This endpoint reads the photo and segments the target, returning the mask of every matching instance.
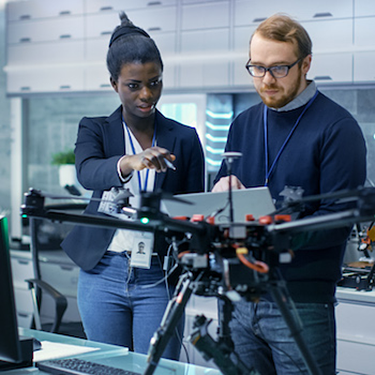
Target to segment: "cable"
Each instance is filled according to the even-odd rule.
[[[253,270],[260,273],[268,273],[269,271],[269,266],[265,263],[261,261],[255,260],[254,263],[250,262],[245,256],[244,254],[248,252],[247,248],[239,247],[237,248],[236,249],[236,254],[238,258],[244,265]]]

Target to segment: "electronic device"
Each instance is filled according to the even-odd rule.
[[[240,223],[234,220],[234,215],[229,214],[229,221],[221,223],[207,219],[191,220],[179,217],[171,218],[160,209],[162,201],[172,199],[161,192],[142,192],[135,219],[130,221],[108,216],[67,214],[54,210],[46,210],[44,206],[45,196],[38,190],[30,189],[21,208],[22,215],[55,221],[64,221],[85,225],[135,230],[162,234],[170,242],[173,255],[184,271],[180,276],[172,302],[167,307],[160,326],[151,340],[147,362],[148,366],[143,375],[152,375],[177,324],[192,293],[204,296],[214,296],[221,299],[224,303],[219,315],[223,317],[220,321],[220,330],[216,341],[207,334],[207,322],[199,317],[194,324],[196,331],[192,337],[192,343],[208,359],[212,358],[224,375],[260,375],[256,370],[248,367],[235,352],[229,333],[229,323],[231,319],[232,304],[242,297],[251,300],[258,300],[263,293],[270,293],[275,301],[288,327],[311,374],[320,375],[320,370],[301,334],[302,330],[297,314],[289,309],[292,304],[283,280],[279,278],[278,264],[291,262],[290,247],[290,240],[297,233],[343,227],[353,223],[372,221],[375,213],[375,188],[360,188],[354,191],[344,191],[304,198],[290,204],[291,211],[298,210],[305,202],[329,199],[339,200],[345,198],[356,202],[352,209],[315,217],[292,220],[290,216],[273,211],[257,220]],[[226,209],[225,196],[222,197],[218,213]],[[228,198],[228,205],[233,214],[233,199]],[[216,193],[203,194],[203,198],[208,198]],[[215,213],[209,212],[206,216],[217,217]],[[185,206],[181,216],[187,216]],[[123,202],[118,207],[119,211],[123,209]],[[192,214],[199,214],[194,207]]]
[[[126,370],[96,363],[76,358],[71,358],[69,359],[60,359],[38,362],[37,366],[41,371],[53,374],[62,375],[68,374],[81,375],[89,374],[98,375],[140,375],[142,374],[127,370]]]
[[[210,192],[206,193],[197,193],[177,195],[177,197],[182,199],[184,202],[172,200],[163,200],[165,212],[172,217],[185,216],[190,218],[195,214],[205,215],[203,217],[215,216],[215,222],[219,224],[223,223],[228,223],[230,220],[228,198],[228,192]],[[268,187],[257,187],[253,188],[232,191],[232,195],[234,218],[235,223],[245,222],[248,214],[253,215],[255,220],[262,216],[272,213],[275,209],[273,201],[270,193]],[[163,211],[163,204],[161,208]]]
[[[32,338],[19,337],[12,278],[10,259],[8,231],[8,222],[6,216],[0,216],[0,307],[0,371],[21,367],[27,367],[32,366],[33,350],[33,342]]]

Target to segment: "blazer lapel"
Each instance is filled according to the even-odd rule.
[[[125,155],[125,147],[124,132],[122,122],[121,113],[122,107],[121,105],[118,109],[109,116],[104,124],[104,131],[107,136],[104,142],[104,146],[107,156],[121,155]]]
[[[157,110],[156,116],[157,126],[157,146],[168,149],[172,153],[174,152],[176,137],[173,131],[174,130],[173,123],[167,119]],[[154,189],[155,190],[161,189],[167,173],[157,173],[156,175]]]

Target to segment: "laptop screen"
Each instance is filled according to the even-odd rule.
[[[215,216],[215,223],[219,224],[230,222],[229,213],[228,192],[209,192],[205,193],[198,193],[177,195],[175,196],[191,203],[189,204],[171,200],[163,200],[161,208],[163,212],[167,213],[170,217],[183,216],[190,218],[195,214],[201,214],[205,217],[213,215],[224,208],[226,208]],[[256,220],[261,216],[272,213],[275,209],[268,187],[258,187],[249,189],[237,190],[233,190],[232,194],[234,221],[236,223],[242,223],[246,221],[246,214],[252,214]]]

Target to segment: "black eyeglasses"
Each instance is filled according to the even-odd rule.
[[[287,76],[289,72],[290,69],[298,63],[301,59],[299,59],[290,65],[280,65],[274,66],[267,68],[263,66],[248,64],[251,60],[250,58],[248,62],[245,66],[250,75],[257,78],[261,78],[265,76],[268,70],[272,76],[272,77],[277,78],[282,78]]]

